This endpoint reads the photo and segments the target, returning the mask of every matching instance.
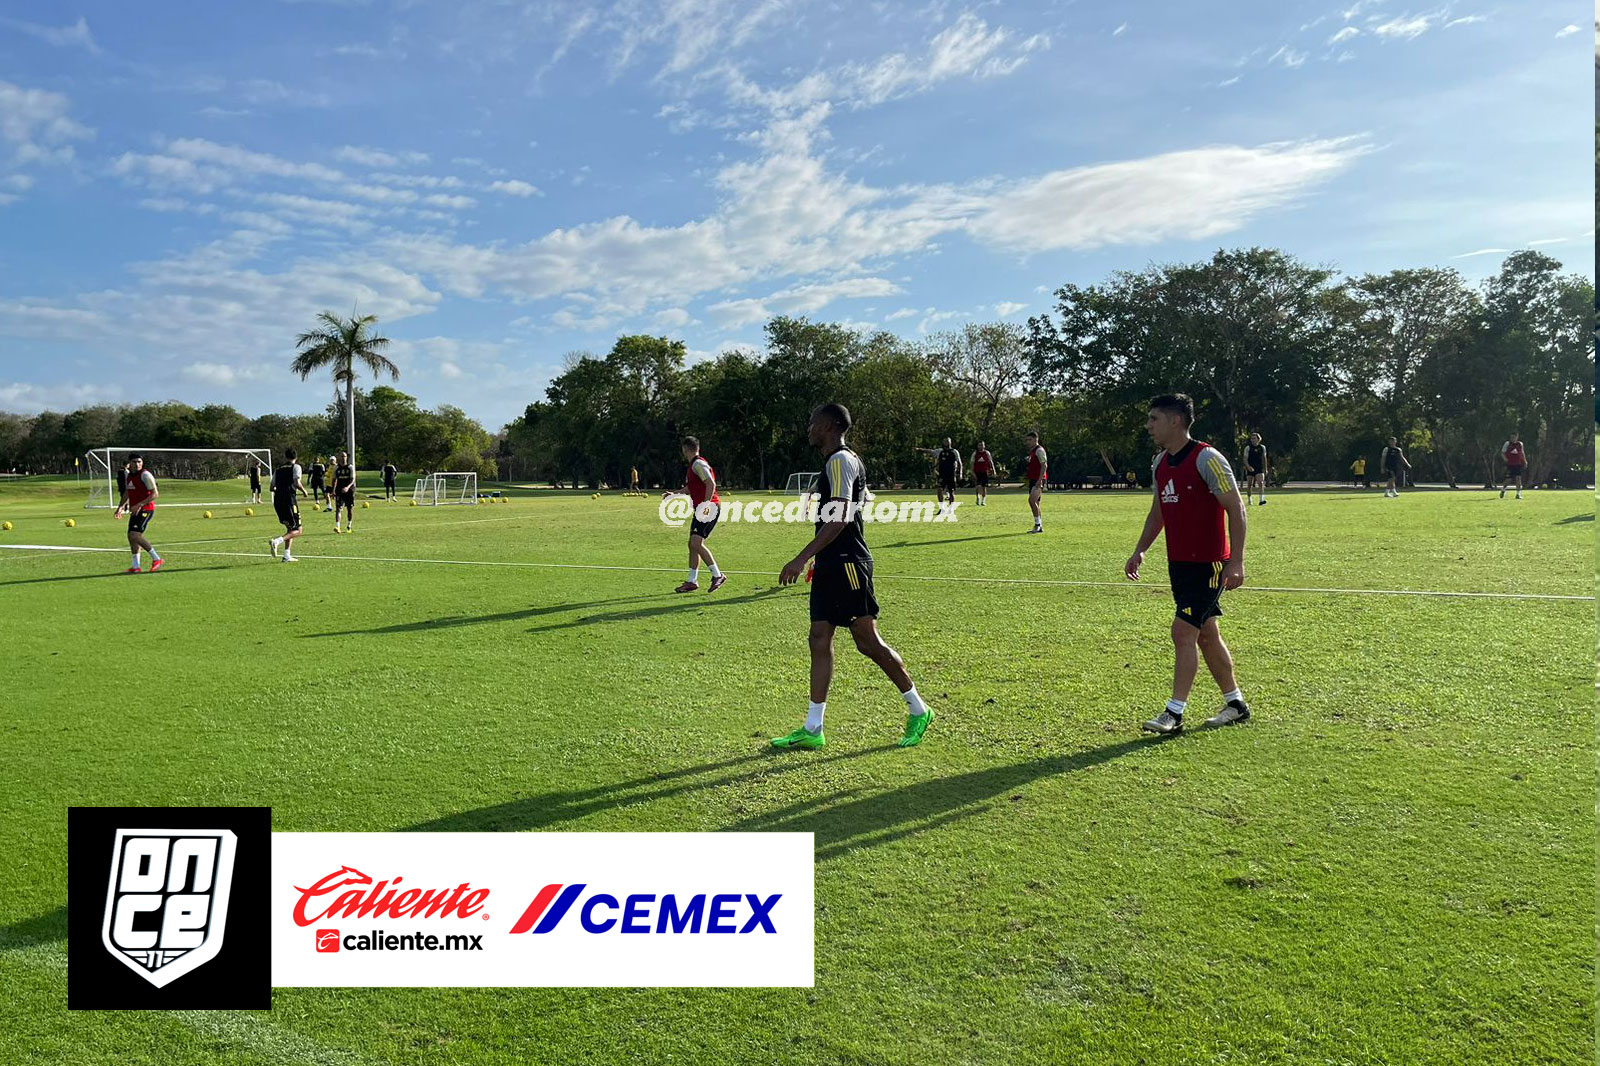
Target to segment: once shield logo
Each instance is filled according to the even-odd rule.
[[[216,957],[222,945],[237,843],[233,831],[201,829],[117,829],[102,927],[103,946],[115,957],[157,987],[163,987]]]

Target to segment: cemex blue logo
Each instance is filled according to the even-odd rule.
[[[578,922],[586,933],[601,934],[614,931],[625,934],[746,934],[754,932],[777,933],[770,915],[783,893],[763,897],[754,893],[696,894],[684,901],[674,894],[632,893],[620,899],[610,893],[592,892],[578,909]],[[510,930],[512,934],[526,933],[545,934],[557,928],[588,887],[587,883],[545,885]]]

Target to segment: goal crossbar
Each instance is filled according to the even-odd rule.
[[[796,472],[789,475],[784,491],[786,495],[803,496],[809,495],[817,490],[817,485],[821,475],[820,472]]]
[[[90,494],[84,509],[113,509],[121,498],[116,476],[129,455],[195,455],[253,457],[270,476],[272,465],[270,449],[127,447],[111,447],[94,448],[85,454],[90,475]],[[247,491],[241,499],[191,500],[162,500],[162,506],[179,507],[223,506],[249,501]],[[164,473],[160,470],[154,470],[158,480]]]
[[[478,496],[476,471],[431,473],[415,481],[413,504],[431,506],[461,504],[476,504]]]

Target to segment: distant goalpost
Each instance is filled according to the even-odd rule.
[[[170,507],[224,506],[249,502],[248,484],[244,485],[237,497],[222,499],[208,498],[222,494],[220,482],[240,478],[253,461],[262,467],[264,485],[270,480],[272,465],[270,449],[215,449],[104,447],[87,451],[90,493],[84,509],[111,509],[116,507],[121,496],[118,479],[130,456],[136,454],[144,456],[146,469],[154,475],[160,488],[166,480],[204,482],[209,492],[162,493],[159,505]]]
[[[418,479],[415,484],[413,504],[431,506],[461,504],[476,504],[478,495],[477,472],[435,472]]]
[[[797,496],[807,496],[817,491],[817,487],[821,472],[798,472],[790,474],[784,491],[786,495]]]

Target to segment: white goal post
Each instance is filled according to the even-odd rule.
[[[457,504],[476,504],[478,495],[477,472],[434,472],[416,480],[413,499],[414,504],[431,506]]]
[[[786,495],[797,496],[807,496],[817,491],[818,480],[820,479],[820,472],[798,472],[790,474],[784,491]]]
[[[162,491],[160,505],[166,507],[224,506],[249,503],[250,494],[247,482],[241,484],[237,495],[230,495],[229,488],[234,480],[242,480],[253,461],[262,468],[262,484],[265,492],[273,470],[270,449],[215,449],[104,447],[86,452],[90,491],[84,509],[111,509],[117,506],[121,495],[118,477],[124,470],[129,457],[136,454],[145,457],[145,469],[152,473]],[[205,491],[166,492],[164,485],[167,481],[204,483]]]

